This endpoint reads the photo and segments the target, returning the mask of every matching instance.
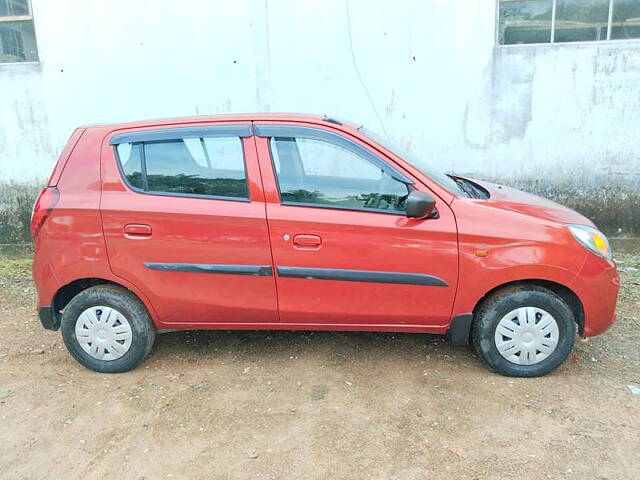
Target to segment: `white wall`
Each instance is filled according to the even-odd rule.
[[[78,125],[158,117],[229,112],[284,111],[324,113],[361,122],[387,134],[444,169],[490,177],[531,178],[591,182],[602,175],[638,183],[640,173],[640,40],[588,44],[495,47],[495,0],[349,0],[304,1],[300,0],[108,0],[32,0],[40,58],[39,65],[0,65],[0,181],[40,181],[48,175],[71,130]]]

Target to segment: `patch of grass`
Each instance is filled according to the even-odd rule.
[[[0,257],[0,277],[4,280],[29,280],[31,277],[31,257],[27,256],[19,258]]]
[[[5,310],[32,310],[36,301],[36,291],[31,276],[31,255],[23,254],[19,256],[11,256],[11,257],[0,255],[0,311]]]

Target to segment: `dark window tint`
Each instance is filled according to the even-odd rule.
[[[499,8],[499,20],[500,44],[509,44],[549,43],[551,39],[552,0],[521,0],[511,1],[501,0]]]
[[[0,0],[0,16],[18,16],[29,15],[29,9],[28,0]]]
[[[152,192],[239,198],[248,198],[248,193],[242,145],[240,138],[234,137],[204,137],[179,139],[166,141],[148,142],[141,144],[118,144],[118,155],[125,175],[132,186]]]
[[[26,21],[4,22],[0,22],[0,63],[29,62],[33,62],[38,61],[38,57],[35,36],[34,26],[32,21]]]
[[[611,39],[625,39],[640,38],[640,0],[614,0],[613,6],[611,30]]]
[[[557,0],[554,42],[592,41],[601,40],[606,40],[607,34],[609,7],[609,0]]]
[[[323,140],[303,138],[280,137],[271,139],[270,145],[281,193],[281,198],[284,203],[316,204],[334,207],[396,211],[402,212],[408,191],[407,185],[394,179],[379,167],[357,153],[346,148]]]
[[[141,165],[141,146],[138,144],[125,143],[117,146],[118,157],[121,164],[125,176],[132,186],[142,189],[143,185]]]
[[[640,0],[499,0],[499,43],[506,45],[513,44],[579,42],[640,38]]]

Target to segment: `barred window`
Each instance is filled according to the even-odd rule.
[[[0,0],[0,63],[34,62],[38,62],[38,56],[34,26],[29,0]]]
[[[640,38],[640,0],[499,0],[499,43],[503,45],[545,43],[557,43],[614,40]]]

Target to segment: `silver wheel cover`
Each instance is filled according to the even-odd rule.
[[[521,307],[510,312],[499,321],[495,333],[495,344],[502,357],[515,364],[524,365],[534,365],[544,360],[554,352],[557,346],[559,338],[559,332],[558,325],[554,317],[546,311],[536,307]]]
[[[123,356],[130,348],[132,341],[132,329],[126,317],[118,311],[112,308],[104,306],[94,306],[83,311],[76,321],[75,330],[76,339],[83,350],[95,359],[104,360],[115,360]]]

